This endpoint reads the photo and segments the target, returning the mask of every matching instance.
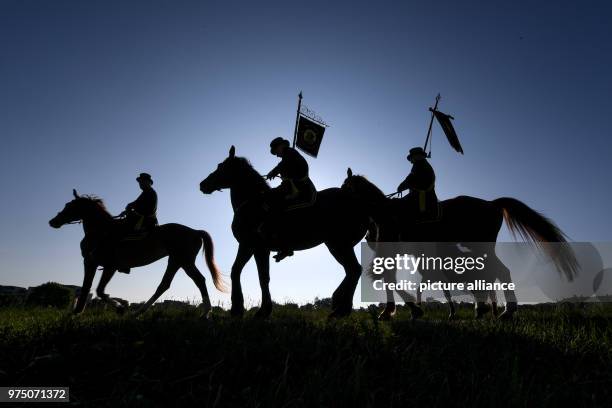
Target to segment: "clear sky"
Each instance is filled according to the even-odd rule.
[[[360,2],[318,1],[58,1],[0,0],[0,284],[33,286],[50,280],[81,285],[82,263],[78,244],[83,230],[73,225],[55,231],[46,224],[71,198],[71,189],[102,196],[111,212],[118,213],[140,193],[134,179],[141,170],[152,173],[159,196],[159,222],[177,222],[209,231],[216,243],[218,264],[228,275],[237,246],[229,228],[232,216],[228,191],[204,196],[197,186],[226,156],[231,143],[264,174],[279,160],[268,153],[271,138],[292,135],[298,91],[304,90],[304,102],[330,123],[318,159],[308,158],[314,183],[321,189],[342,184],[348,166],[371,179],[387,192],[392,192],[410,169],[405,157],[410,147],[423,143],[429,116],[427,109],[439,91],[442,95],[440,109],[453,115],[466,156],[455,154],[435,128],[432,163],[437,171],[437,191],[440,199],[466,194],[489,199],[510,195],[549,215],[576,241],[612,241],[610,216],[611,176],[612,6],[605,1]],[[331,295],[344,273],[322,246],[272,266],[271,289],[274,300],[306,301]],[[140,301],[150,296],[161,279],[165,262],[116,276],[107,289],[111,295]],[[165,298],[200,300],[196,287],[180,272]],[[261,297],[253,261],[244,269],[243,284],[248,305],[256,305]],[[229,302],[229,296],[215,291],[203,262],[199,261],[214,302]],[[499,239],[510,239],[505,230]]]

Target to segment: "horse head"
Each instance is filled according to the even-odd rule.
[[[342,184],[341,189],[361,199],[364,199],[368,201],[382,200],[386,198],[383,192],[374,184],[365,177],[361,175],[355,175],[350,167],[347,170],[347,177]]]
[[[217,169],[208,175],[200,184],[200,191],[205,194],[210,194],[216,191],[220,191],[225,188],[230,188],[244,176],[241,171],[240,167],[241,161],[246,161],[236,156],[236,149],[233,145],[230,149],[228,157],[217,165]]]
[[[81,207],[79,204],[80,197],[75,189],[73,189],[73,193],[74,199],[65,204],[64,208],[54,217],[49,221],[49,225],[54,228],[59,228],[64,225],[69,223],[78,221],[82,219],[82,214]]]
[[[82,221],[88,214],[92,212],[91,210],[94,209],[105,217],[110,217],[101,200],[98,198],[87,196],[80,196],[74,188],[73,193],[74,199],[65,204],[64,208],[54,217],[49,222],[50,226],[57,229],[66,224]]]

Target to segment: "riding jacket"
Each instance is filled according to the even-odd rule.
[[[418,209],[421,213],[431,209],[431,207],[437,203],[437,199],[434,188],[435,188],[435,174],[433,169],[426,159],[415,161],[409,175],[402,181],[398,187],[398,192],[409,189],[409,197],[413,197],[418,200]]]
[[[269,174],[275,176],[280,175],[282,179],[281,185],[274,189],[275,193],[290,201],[295,200],[302,202],[312,202],[316,196],[316,190],[308,175],[309,169],[307,161],[303,157],[295,148],[287,147],[284,152],[281,161]]]
[[[126,210],[128,211],[128,215],[132,214],[136,216],[134,219],[134,229],[137,231],[143,229],[148,229],[159,224],[158,223],[156,215],[157,205],[157,196],[156,192],[153,188],[149,187],[144,189],[137,199],[126,206]]]

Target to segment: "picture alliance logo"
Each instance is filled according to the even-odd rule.
[[[423,254],[416,256],[409,254],[399,254],[389,257],[374,257],[372,264],[372,272],[377,275],[382,274],[387,271],[397,270],[398,271],[406,271],[411,274],[415,274],[418,271],[451,271],[460,275],[466,272],[473,271],[481,271],[485,269],[485,264],[487,257],[486,253],[479,257],[467,256],[460,256],[454,257],[448,256],[444,257],[440,256],[426,256]]]

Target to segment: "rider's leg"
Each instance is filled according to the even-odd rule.
[[[260,234],[267,240],[271,241],[273,245],[279,247],[278,253],[273,257],[277,263],[285,258],[294,254],[291,248],[283,246],[283,243],[281,231],[283,227],[282,221],[283,215],[283,211],[285,207],[285,198],[290,191],[290,184],[284,181],[277,187],[268,192],[265,201],[268,208],[268,214],[260,228]]]

